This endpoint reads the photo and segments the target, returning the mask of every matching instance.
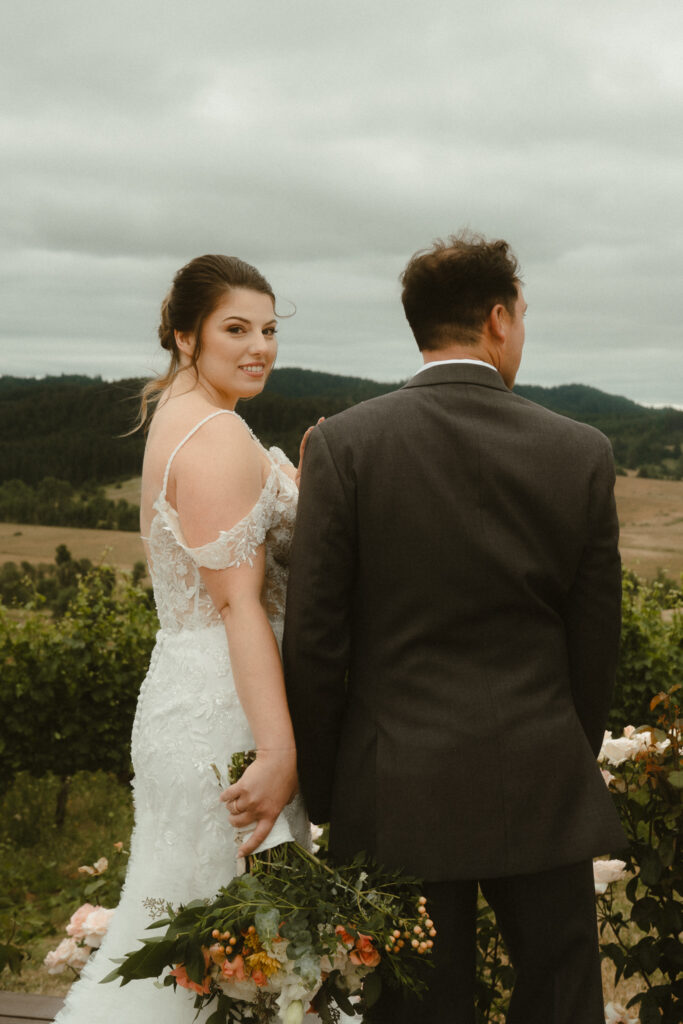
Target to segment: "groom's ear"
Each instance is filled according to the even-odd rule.
[[[509,313],[503,304],[497,304],[491,309],[482,326],[481,331],[482,338],[496,349],[500,349],[505,343],[507,336],[507,330],[509,323]]]

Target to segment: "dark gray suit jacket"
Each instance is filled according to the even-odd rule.
[[[400,390],[349,409],[317,426],[307,445],[291,561],[284,645],[285,678],[297,743],[301,787],[312,820],[331,822],[331,850],[343,859],[364,848],[385,865],[401,866],[429,881],[499,876],[541,871],[623,847],[624,839],[612,801],[596,763],[613,687],[618,648],[621,582],[610,442],[598,431],[550,412],[508,391],[497,372],[482,365],[437,365],[417,375]]]

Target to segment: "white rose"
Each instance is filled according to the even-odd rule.
[[[609,884],[627,877],[628,873],[625,871],[626,863],[620,860],[596,860],[593,864],[594,882],[596,894],[604,894]]]
[[[605,1018],[606,1024],[638,1024],[638,1018],[629,1016],[625,1008],[619,1004],[609,1002],[605,1007]]]
[[[598,758],[601,762],[605,760],[616,767],[627,760],[634,758],[641,751],[647,749],[651,742],[651,735],[648,731],[618,738],[612,738],[611,733],[606,733]]]
[[[251,979],[246,979],[242,981],[224,981],[220,977],[216,980],[220,988],[233,999],[238,1000],[244,1000],[248,1002],[254,1002],[259,991],[259,989]]]

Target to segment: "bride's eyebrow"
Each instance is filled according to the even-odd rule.
[[[242,317],[237,315],[231,315],[223,319],[222,323],[232,320],[237,320],[245,324],[251,324],[251,321],[247,318]],[[277,324],[277,320],[274,316],[265,326],[269,326],[272,324]]]

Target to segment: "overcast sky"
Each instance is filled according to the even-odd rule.
[[[283,311],[298,309],[280,328],[280,364],[396,381],[411,375],[420,360],[400,308],[398,274],[413,251],[464,226],[510,241],[521,261],[528,303],[527,344],[519,381],[547,385],[582,382],[647,403],[683,404],[683,349],[678,313],[683,273],[683,60],[683,4],[678,0],[516,0],[338,0],[115,0],[1,0],[0,310],[1,373],[32,376],[78,372],[116,378],[159,371],[164,365],[155,343],[159,304],[177,267],[207,251],[238,255],[259,267],[271,281]]]

